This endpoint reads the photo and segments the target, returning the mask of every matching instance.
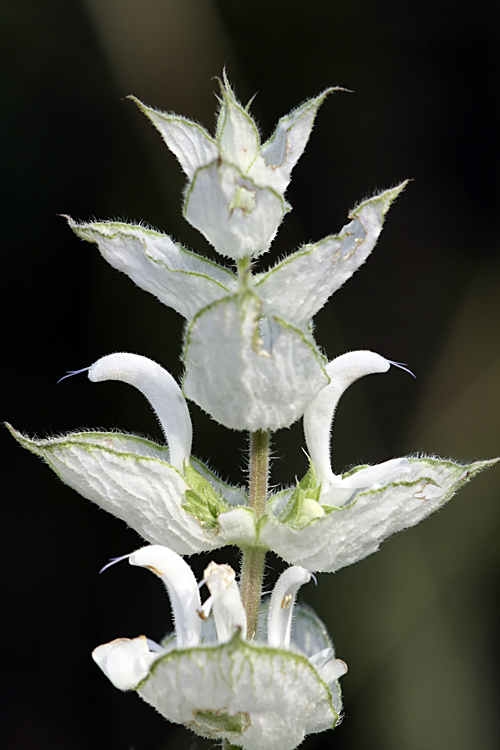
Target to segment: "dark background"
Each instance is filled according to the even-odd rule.
[[[360,382],[345,395],[336,419],[333,442],[335,468],[420,451],[465,460],[492,457],[500,452],[500,260],[498,256],[500,12],[497,0],[309,2],[202,0],[10,0],[0,10],[2,105],[2,353],[2,417],[26,432],[42,436],[87,427],[115,427],[161,438],[154,416],[138,392],[113,382],[94,386],[83,376],[56,383],[66,370],[87,366],[106,353],[123,350],[148,355],[180,377],[182,319],[105,264],[94,246],[78,241],[60,217],[144,220],[201,252],[209,252],[202,238],[182,220],[180,195],[184,182],[180,168],[152,127],[125,96],[132,93],[157,108],[173,110],[213,128],[216,82],[224,64],[242,102],[259,92],[251,109],[267,137],[280,116],[329,85],[342,85],[356,93],[331,95],[321,109],[309,147],[296,169],[287,196],[293,207],[263,268],[277,255],[339,230],[356,201],[408,177],[414,180],[393,207],[374,255],[317,316],[317,339],[330,358],[349,349],[368,348],[412,367],[416,380],[399,371]],[[333,733],[310,737],[302,747],[344,750],[493,750],[500,745],[498,663],[500,534],[499,468],[478,478],[434,518],[386,543],[377,555],[305,589],[303,595],[322,615],[350,672],[342,681],[346,719]],[[164,721],[134,695],[116,691],[90,660],[91,648],[116,637],[144,633],[159,639],[169,627],[169,603],[155,578],[123,564],[98,577],[97,572],[109,557],[127,553],[141,544],[136,534],[68,489],[40,462],[22,450],[4,432],[1,445],[3,464],[3,605],[2,670],[5,747],[14,750],[200,750],[211,745]],[[194,406],[195,452],[236,483],[244,480],[246,438],[218,427]],[[276,434],[273,483],[290,483],[306,469],[300,424]],[[270,582],[280,564],[270,556]],[[200,575],[205,558],[193,560]]]

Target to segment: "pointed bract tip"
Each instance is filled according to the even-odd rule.
[[[411,180],[406,179],[394,187],[382,192],[380,196],[383,201],[383,214],[385,215],[393,203],[396,199],[403,191],[407,186]]]
[[[333,86],[326,89],[320,94],[319,94],[317,98],[321,97],[325,97],[332,93],[340,92],[347,93],[354,93],[354,91],[350,89],[340,86]]]
[[[148,106],[135,96],[133,95],[128,95],[124,98],[131,101],[134,103],[142,110]]]

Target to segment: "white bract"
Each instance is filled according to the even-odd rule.
[[[345,663],[335,658],[332,644],[325,635],[323,626],[310,610],[297,608],[297,615],[291,628],[296,592],[300,586],[310,580],[311,575],[301,567],[288,568],[279,579],[267,605],[267,624],[263,636],[255,642],[246,641],[246,618],[234,572],[230,566],[212,563],[206,568],[203,581],[211,594],[202,606],[198,586],[190,567],[178,555],[164,547],[150,545],[127,556],[131,564],[148,568],[162,579],[169,593],[176,632],[159,645],[142,636],[131,639],[121,638],[94,649],[93,658],[114,685],[122,690],[136,689],[140,696],[171,721],[186,725],[202,736],[226,740],[246,750],[293,750],[307,734],[333,727],[338,722],[341,708],[339,679],[347,670]],[[213,611],[214,623],[208,617]]]

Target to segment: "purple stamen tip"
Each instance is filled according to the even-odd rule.
[[[81,373],[89,370],[90,368],[91,367],[86,367],[79,370],[71,371],[67,371],[67,374],[60,378],[57,382],[57,384],[67,378]]]
[[[119,562],[125,559],[129,558],[132,553],[130,553],[116,558],[112,558],[99,572],[99,574],[100,574],[110,567]]]
[[[405,371],[411,375],[412,377],[416,378],[415,374],[403,363],[395,362],[396,361],[387,360],[390,364],[395,366]]]

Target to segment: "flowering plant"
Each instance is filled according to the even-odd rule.
[[[432,457],[398,457],[374,466],[358,466],[342,475],[333,474],[330,455],[330,428],[341,395],[358,378],[404,366],[369,351],[353,351],[328,362],[314,341],[311,318],[368,257],[378,239],[387,211],[406,183],[364,200],[351,211],[348,222],[338,234],[302,247],[266,271],[254,273],[254,260],[268,249],[289,207],[285,197],[292,170],[305,149],[318,109],[332,88],[281,118],[272,137],[263,143],[248,109],[239,103],[224,75],[215,137],[193,121],[137,103],[158,130],[187,175],[183,216],[233,265],[232,269],[189,251],[166,235],[140,225],[114,222],[79,223],[67,218],[76,235],[97,244],[105,260],[187,319],[183,356],[185,371],[182,388],[164,368],[144,356],[120,352],[103,357],[86,370],[91,381],[120,380],[139,388],[154,409],[165,435],[165,446],[127,433],[87,431],[38,441],[10,429],[22,445],[45,460],[64,482],[135,529],[150,544],[126,556],[130,564],[148,568],[164,581],[171,603],[176,631],[159,645],[144,637],[118,639],[95,649],[93,658],[118,689],[135,690],[169,720],[186,725],[199,734],[250,750],[293,750],[307,734],[336,726],[341,712],[339,679],[346,671],[322,624],[311,610],[295,603],[297,591],[316,572],[333,572],[376,551],[382,541],[395,532],[416,524],[446,502],[457,489],[495,460],[461,464]],[[191,454],[192,428],[186,398],[195,402],[224,427],[250,432],[249,481],[247,489],[227,484]],[[270,433],[303,418],[309,471],[297,484],[274,492],[268,488]],[[231,567],[210,562],[199,585],[182,555],[209,551],[236,544],[243,551],[240,581]],[[273,551],[289,564],[269,597],[261,597],[266,552]],[[209,597],[201,603],[200,585],[207,585]]]

